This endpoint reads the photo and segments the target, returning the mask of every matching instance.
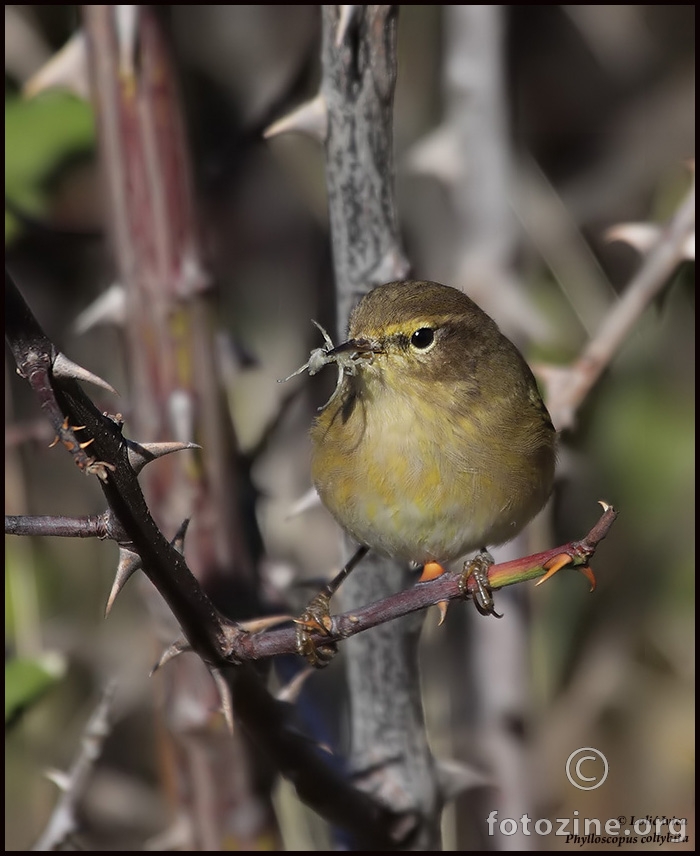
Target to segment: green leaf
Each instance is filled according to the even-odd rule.
[[[6,726],[16,720],[25,710],[33,705],[53,686],[62,679],[66,671],[66,662],[62,655],[55,652],[48,652],[36,658],[20,658],[7,661],[5,665],[5,720]]]
[[[62,92],[49,92],[28,100],[14,97],[8,98],[5,103],[5,197],[22,211],[32,215],[40,215],[45,212],[49,199],[46,182],[68,157],[92,151],[95,145],[94,117],[91,105],[70,94]],[[5,238],[6,244],[19,233],[20,222],[5,209]]]

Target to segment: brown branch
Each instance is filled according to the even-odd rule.
[[[122,542],[127,540],[124,532],[115,520],[111,512],[107,511],[99,515],[90,515],[80,518],[73,518],[62,516],[32,516],[26,515],[5,517],[5,534],[27,536],[47,536],[110,539],[118,542]]]
[[[427,583],[418,583],[413,587],[357,609],[332,617],[329,635],[314,634],[313,639],[318,644],[342,641],[379,625],[451,600],[473,599],[477,585],[474,577],[465,578],[464,574],[452,572]],[[515,560],[492,565],[486,575],[493,591],[546,576],[555,562],[561,557],[560,567],[586,568],[601,540],[605,538],[618,514],[613,507],[603,503],[604,511],[600,518],[585,537],[545,551]],[[236,625],[226,623],[224,630],[226,644],[218,652],[217,665],[229,665],[297,653],[295,627],[290,627],[249,634]],[[109,538],[119,542],[126,539],[123,530],[113,522],[111,512],[96,517],[76,518],[54,517],[6,517],[6,533],[18,535],[50,535],[62,537],[88,537]]]
[[[313,639],[318,644],[341,641],[379,625],[444,602],[474,597],[477,585],[474,577],[465,578],[462,572],[446,573],[431,582],[418,583],[411,588],[362,607],[332,617],[329,635],[314,634]],[[611,506],[603,503],[604,511],[600,518],[584,538],[552,549],[515,560],[493,565],[487,573],[489,585],[495,590],[546,576],[555,564],[565,567],[586,569],[600,542],[607,534],[618,514]],[[231,638],[231,657],[239,660],[259,659],[295,652],[295,628],[281,628],[256,634],[241,634],[238,629]]]

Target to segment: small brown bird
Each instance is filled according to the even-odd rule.
[[[461,291],[436,282],[392,282],[369,291],[352,313],[348,341],[324,352],[324,362],[337,361],[340,373],[338,387],[312,427],[312,477],[321,499],[341,526],[358,542],[385,555],[421,564],[448,562],[474,550],[510,541],[540,511],[551,493],[555,466],[555,432],[531,371],[518,349],[500,332],[495,322]]]

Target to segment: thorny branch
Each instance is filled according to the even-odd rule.
[[[78,806],[86,788],[93,768],[101,753],[104,742],[110,732],[109,715],[111,711],[116,686],[114,682],[110,682],[103,692],[101,698],[87,724],[81,739],[81,747],[78,755],[67,773],[52,773],[48,774],[62,792],[44,832],[32,849],[37,852],[60,850],[79,829],[77,814]]]
[[[330,768],[313,745],[290,726],[288,707],[273,700],[255,672],[244,662],[295,651],[295,631],[292,626],[264,633],[248,633],[217,612],[188,567],[180,551],[156,528],[140,489],[136,472],[128,457],[135,444],[123,437],[121,421],[99,413],[75,379],[51,373],[57,350],[46,336],[19,293],[11,277],[6,273],[6,339],[24,376],[33,384],[38,376],[37,395],[55,428],[80,426],[96,458],[87,457],[84,449],[65,442],[82,471],[98,475],[110,510],[103,515],[78,521],[32,518],[22,525],[13,517],[5,525],[10,531],[112,538],[140,556],[142,568],[169,605],[180,624],[188,643],[180,650],[193,650],[206,662],[229,697],[225,699],[244,728],[269,751],[282,773],[293,779],[300,797],[330,821],[354,830],[361,839],[388,850],[405,844],[415,829],[415,818],[410,814],[395,815],[352,786]],[[465,586],[463,574],[447,574],[431,583],[420,585],[333,619],[331,637],[339,640],[434,604],[475,594],[470,582]],[[599,540],[604,537],[616,514],[608,507],[599,523],[584,540],[519,561],[491,567],[488,580],[494,588],[551,573],[553,564],[585,567]],[[326,636],[315,641],[328,642]]]
[[[329,766],[315,745],[291,726],[289,706],[275,701],[253,669],[235,660],[231,644],[242,632],[216,610],[188,567],[176,544],[169,542],[154,523],[138,483],[137,475],[129,459],[130,442],[123,437],[121,421],[99,413],[74,378],[52,372],[57,352],[23,300],[10,275],[6,271],[6,340],[24,377],[35,386],[40,401],[55,429],[76,430],[70,426],[80,426],[81,435],[92,441],[89,448],[94,458],[63,443],[70,448],[81,471],[98,475],[112,516],[127,538],[116,542],[140,556],[143,570],[171,608],[189,642],[182,650],[193,650],[210,667],[224,696],[224,709],[231,708],[243,728],[267,751],[282,773],[294,782],[299,797],[331,822],[350,829],[366,843],[385,850],[404,845],[414,826],[411,817],[395,815],[355,788]],[[86,520],[74,528],[86,531],[101,528]],[[34,519],[35,534],[42,527],[41,519]]]
[[[573,427],[576,412],[618,350],[645,309],[664,285],[686,253],[686,247],[695,230],[695,182],[677,210],[669,226],[660,232],[656,241],[647,254],[640,268],[617,303],[603,321],[597,333],[586,346],[576,361],[570,367],[541,366],[536,371],[545,384],[547,405],[554,424],[560,430]]]
[[[140,503],[146,514],[146,523],[158,537],[166,564],[162,576],[160,572],[161,553],[146,542],[139,531],[133,538],[139,515],[124,507],[119,482],[122,476],[136,483],[136,476],[126,449],[135,445],[121,437],[121,427],[111,419],[84,409],[92,404],[77,387],[79,393],[71,403],[82,406],[81,418],[88,424],[87,415],[106,423],[119,436],[115,463],[103,462],[110,475],[103,480],[103,488],[110,502],[110,510],[96,517],[75,518],[41,517],[6,517],[6,533],[11,534],[109,538],[136,551],[144,562],[144,570],[166,599],[183,627],[191,648],[215,668],[296,652],[294,626],[252,635],[226,619],[217,612],[190,573],[179,551],[167,542],[152,522],[139,490]],[[429,583],[420,584],[364,607],[333,618],[329,637],[317,637],[316,642],[340,641],[377,625],[423,609],[455,599],[474,598],[475,588],[470,578],[465,585],[463,573],[449,573]],[[532,556],[492,566],[488,573],[488,584],[494,589],[549,575],[567,565],[585,569],[598,544],[606,535],[616,516],[614,509],[603,502],[603,516],[585,538]],[[42,342],[45,349],[51,346],[6,274],[6,289],[16,292],[13,300],[22,306],[28,329],[34,328],[33,343]],[[34,352],[19,358],[32,376],[34,361],[43,366],[47,355]],[[51,403],[51,412],[58,410],[60,419],[64,412],[52,395],[53,387],[42,388],[42,401]],[[175,574],[179,581],[168,579],[167,562],[175,556],[177,560]],[[60,424],[71,421],[72,415],[69,411]],[[134,498],[134,483],[127,485]],[[116,510],[121,505],[123,518]]]

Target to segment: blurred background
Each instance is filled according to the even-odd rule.
[[[646,816],[688,817],[690,842],[675,847],[694,849],[694,267],[685,261],[644,315],[562,439],[559,484],[542,535],[550,546],[583,536],[597,519],[602,498],[621,514],[593,562],[599,588],[590,596],[582,576],[565,572],[539,589],[527,585],[528,712],[521,724],[534,772],[527,794],[534,818]],[[320,13],[317,6],[159,6],[175,61],[191,150],[203,252],[216,291],[228,400],[241,448],[253,449],[271,422],[277,427],[252,467],[266,583],[282,592],[297,577],[319,578],[338,562],[337,530],[323,508],[289,516],[295,504],[310,488],[306,431],[333,378],[295,379],[300,392],[278,418],[287,389],[275,382],[295,370],[319,344],[311,318],[333,327],[332,278],[322,156],[317,143],[299,136],[263,139],[265,127],[318,90]],[[640,251],[627,242],[606,240],[606,230],[621,223],[665,223],[691,186],[694,151],[694,7],[685,5],[503,7],[504,134],[509,152],[508,208],[513,214],[513,269],[529,322],[519,338],[532,362],[566,363],[575,358],[640,265]],[[137,586],[127,586],[108,621],[101,620],[116,561],[115,545],[88,540],[7,538],[6,548],[6,850],[30,849],[47,822],[58,793],[43,771],[69,766],[104,679],[119,673],[115,723],[81,810],[88,841],[96,849],[142,849],[173,823],[172,807],[164,791],[154,684],[146,677],[157,655]],[[38,320],[61,350],[120,389],[128,420],[128,394],[120,335],[112,326],[85,328],[85,311],[115,280],[115,268],[107,245],[92,109],[74,90],[26,95],[27,84],[80,25],[79,6],[5,6],[5,231],[8,262]],[[438,169],[425,144],[455,109],[445,65],[451,37],[448,6],[401,7],[395,125],[398,205],[407,253],[418,277],[455,283],[465,218],[457,217],[447,158]],[[60,449],[47,450],[52,431],[8,357],[6,364],[6,513],[85,515],[103,511],[102,493]],[[472,615],[453,607],[442,629],[430,613],[423,637],[425,711],[435,755],[484,767],[474,720],[478,699],[460,699]],[[609,760],[608,786],[584,793],[571,787],[564,774],[565,759],[578,747],[597,747]],[[313,822],[282,787],[274,797],[286,849],[317,849]],[[470,827],[459,801],[444,812],[445,849],[468,849],[485,834]],[[311,679],[321,703],[342,672],[337,664]],[[508,330],[509,310],[475,296]],[[101,393],[93,397],[104,410],[116,406]],[[537,846],[565,849],[552,835]],[[492,807],[487,792],[482,800],[484,818]]]

